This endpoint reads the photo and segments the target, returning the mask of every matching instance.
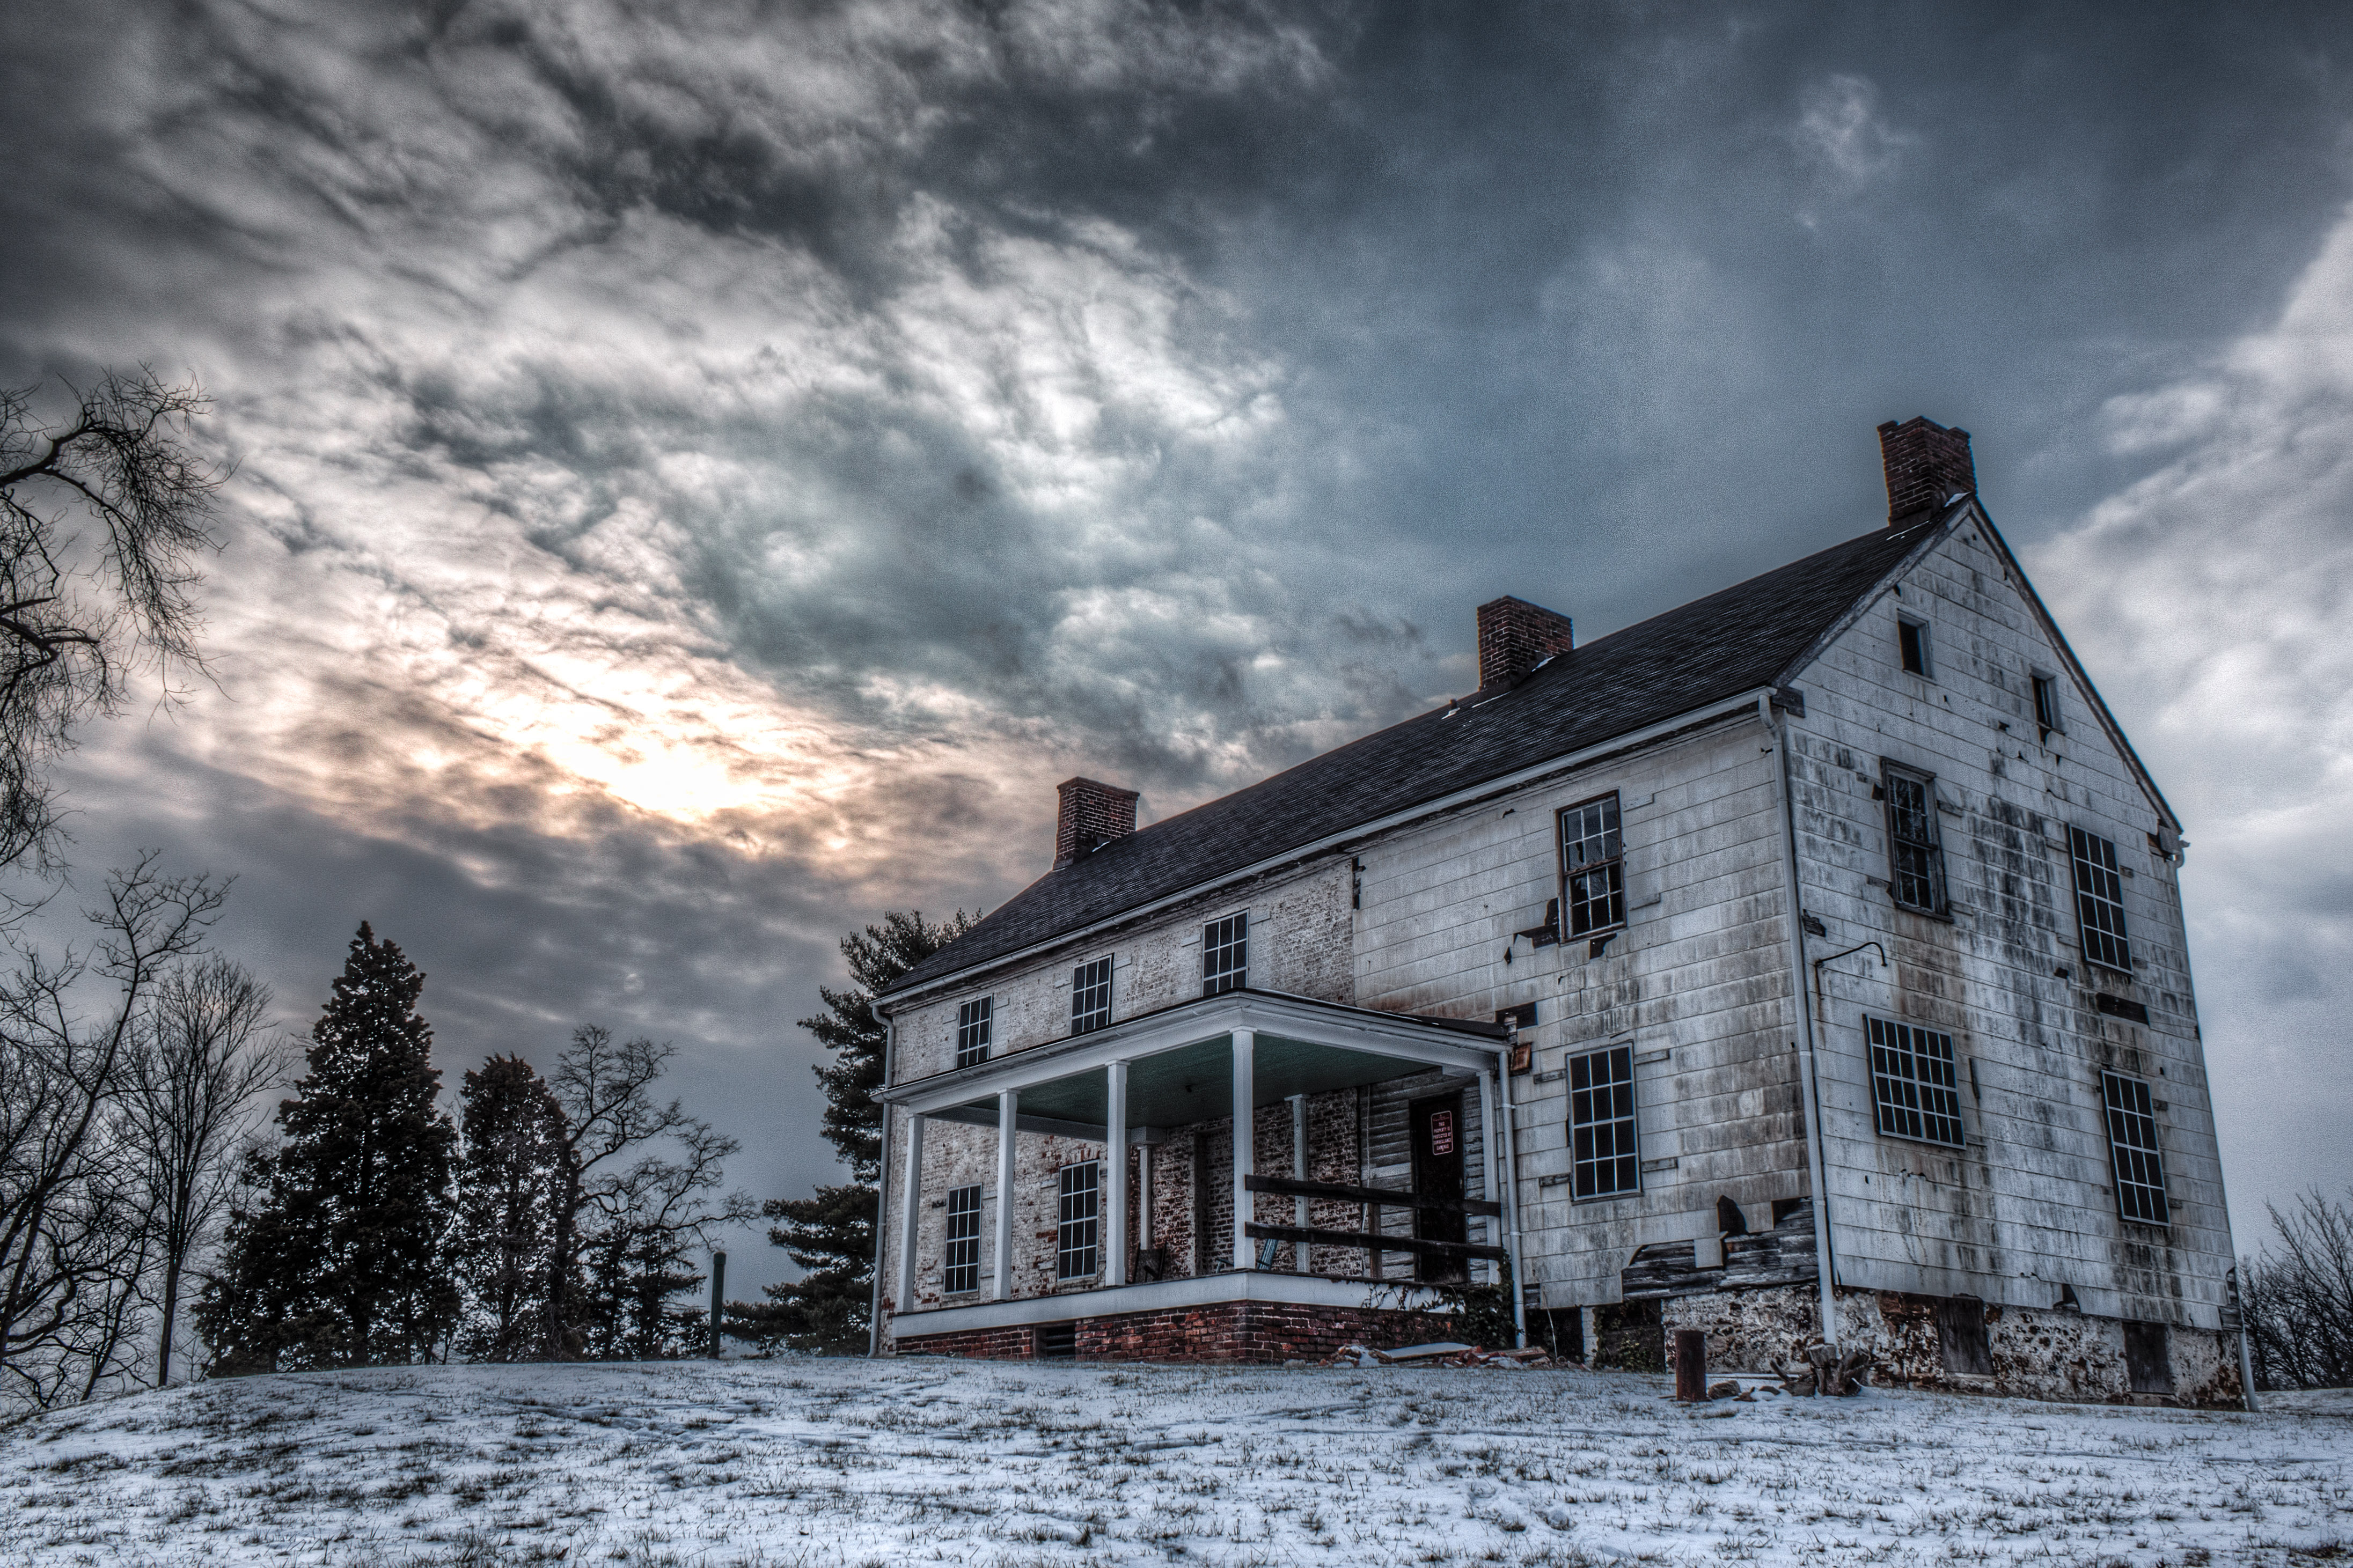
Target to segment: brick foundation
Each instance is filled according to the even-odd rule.
[[[1130,1361],[1261,1363],[1319,1358],[1352,1342],[1381,1349],[1454,1338],[1453,1320],[1448,1314],[1254,1301],[1237,1301],[1081,1320],[1076,1324],[1076,1354],[1081,1361]],[[1037,1328],[1025,1325],[958,1333],[894,1338],[896,1352],[1012,1360],[1035,1359]]]

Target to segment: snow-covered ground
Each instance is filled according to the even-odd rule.
[[[0,1564],[249,1563],[852,1564],[1830,1563],[2287,1563],[2353,1554],[2353,1397],[2284,1396],[2262,1415],[2062,1405],[1903,1393],[1677,1407],[1662,1378],[1566,1371],[1232,1369],[806,1361],[387,1371],[261,1378],[170,1391],[58,1413],[0,1437]]]

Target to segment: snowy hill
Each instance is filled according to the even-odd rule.
[[[891,1563],[1568,1563],[1621,1562],[2294,1563],[2352,1542],[2353,1401],[2315,1395],[2253,1416],[1869,1393],[1858,1398],[1673,1405],[1663,1379],[1567,1371],[1207,1369],[980,1364],[905,1361],[449,1368],[258,1378],[129,1398],[46,1416],[0,1438],[0,1563],[53,1568],[92,1564]]]

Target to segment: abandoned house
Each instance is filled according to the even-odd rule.
[[[2182,828],[1978,500],[1968,435],[1920,418],[1880,427],[1890,511],[1884,527],[1580,647],[1567,616],[1508,596],[1477,610],[1477,691],[1140,831],[1135,793],[1081,777],[1062,784],[1052,868],[877,1000],[890,1028],[875,1347],[879,1352],[1268,1361],[1426,1337],[1466,1287],[1505,1285],[1522,1334],[1641,1362],[1672,1329],[1704,1329],[1713,1365],[1766,1371],[1818,1338],[1873,1352],[1883,1380],[2063,1397],[2236,1402],[2241,1373],[2230,1236],[2178,889]]]

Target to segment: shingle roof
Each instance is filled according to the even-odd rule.
[[[1120,838],[1029,885],[965,934],[904,974],[885,995],[994,960],[1414,806],[1789,678],[1792,667],[1868,590],[1937,530],[1918,526],[1900,532],[1881,529],[1558,655],[1510,690],[1454,710],[1434,710],[1335,749],[1258,783]]]

